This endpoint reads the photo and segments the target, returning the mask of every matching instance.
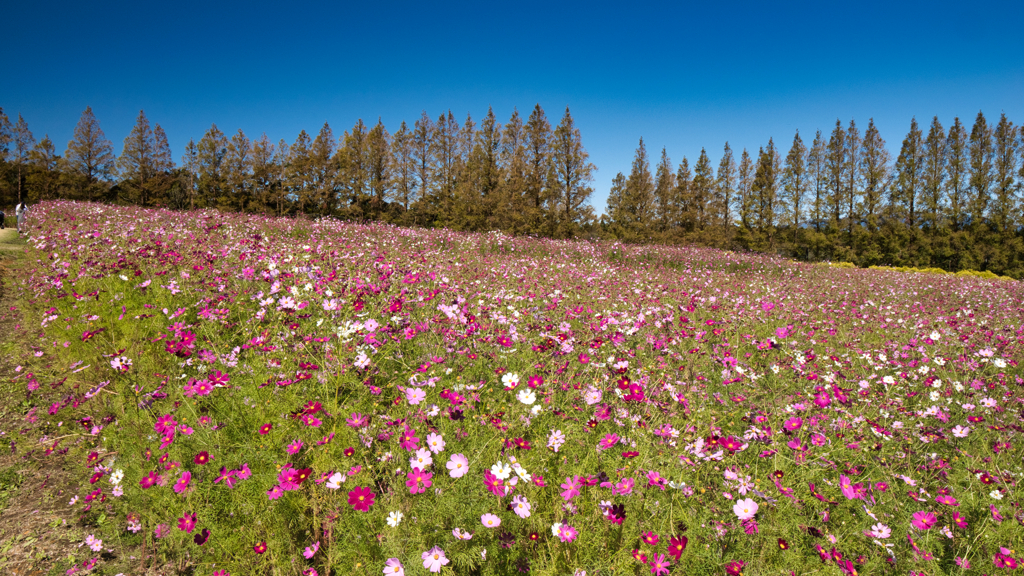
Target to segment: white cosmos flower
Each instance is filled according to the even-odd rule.
[[[527,405],[532,405],[536,400],[536,394],[531,390],[527,388],[523,388],[517,395],[520,402]]]
[[[398,511],[393,511],[389,513],[387,520],[387,524],[392,527],[397,527],[404,517],[404,514]]]
[[[498,479],[505,480],[509,478],[512,472],[512,468],[507,464],[500,461],[491,467],[491,471]]]
[[[1002,500],[1003,498],[1003,494],[997,489],[992,491],[989,494],[991,498],[998,500]]]

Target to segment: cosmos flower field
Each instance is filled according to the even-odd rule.
[[[140,573],[149,567],[173,566],[197,575],[461,574],[997,574],[1013,572],[1024,560],[1024,512],[1021,502],[1024,290],[1014,281],[843,268],[704,249],[551,240],[204,212],[188,213],[56,202],[32,210],[30,248],[7,280],[23,294],[17,310],[32,338],[15,380],[39,458],[65,458],[79,479],[65,490],[68,517],[90,533],[66,573]]]

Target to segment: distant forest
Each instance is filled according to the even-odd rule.
[[[994,126],[979,112],[970,130],[956,117],[947,130],[936,116],[925,129],[914,119],[895,156],[871,120],[862,133],[853,119],[845,126],[838,120],[830,135],[817,131],[808,145],[798,130],[786,152],[771,139],[754,154],[744,149],[737,156],[726,142],[716,167],[704,149],[693,164],[685,157],[675,166],[664,148],[653,162],[641,137],[629,175],[618,173],[613,180],[606,213],[597,216],[590,203],[594,170],[568,107],[555,127],[538,104],[525,119],[516,110],[503,126],[491,109],[478,125],[469,116],[460,124],[450,111],[434,120],[426,114],[390,133],[380,121],[370,127],[360,120],[338,138],[326,122],[315,136],[301,130],[294,142],[249,139],[240,129],[229,137],[214,125],[175,162],[164,131],[141,112],[118,157],[89,107],[84,111],[62,156],[48,136],[37,142],[21,114],[14,123],[0,110],[0,206],[12,206],[21,198],[31,203],[46,199],[72,199],[181,209],[204,208],[270,214],[385,221],[396,224],[473,231],[501,230],[516,235],[618,239],[625,242],[685,243],[781,254],[808,261],[848,261],[860,265],[939,267],[950,271],[985,270],[1017,278],[1024,278],[1024,132],[1003,115]]]

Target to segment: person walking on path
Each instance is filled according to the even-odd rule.
[[[16,216],[18,233],[21,234],[24,223],[24,220],[28,207],[22,202],[17,205],[16,210]]]

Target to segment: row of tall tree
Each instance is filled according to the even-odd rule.
[[[620,173],[614,177],[602,226],[610,235],[629,240],[677,241],[782,253],[810,260],[831,259],[857,262],[861,265],[905,265],[994,271],[1016,277],[1024,276],[1022,233],[1024,226],[1024,133],[1003,114],[993,127],[980,111],[969,131],[957,117],[947,131],[936,116],[925,131],[914,119],[894,159],[872,119],[862,133],[853,119],[846,127],[839,120],[828,137],[818,130],[808,146],[798,130],[787,153],[770,140],[753,155],[743,149],[738,160],[727,142],[716,168],[703,148],[692,168],[687,157],[675,168],[664,148],[652,173],[650,154],[641,138],[628,176]]]
[[[1024,133],[1003,114],[993,127],[980,111],[969,131],[958,117],[945,129],[936,116],[925,131],[914,118],[896,156],[891,153],[872,119],[862,133],[853,119],[845,127],[838,119],[829,136],[817,131],[809,145],[797,131],[787,153],[770,140],[754,154],[742,149],[738,158],[727,142],[716,164],[703,149],[692,166],[686,157],[675,167],[664,148],[654,165],[641,138],[630,172],[613,177],[606,213],[597,218],[590,203],[593,166],[568,107],[555,128],[538,104],[524,120],[516,109],[503,126],[490,109],[479,125],[469,116],[460,124],[450,111],[434,120],[425,113],[410,126],[404,121],[393,134],[379,121],[370,127],[361,120],[337,137],[327,122],[315,135],[301,131],[293,143],[250,138],[240,129],[229,137],[214,124],[198,141],[190,140],[178,164],[174,162],[164,130],[141,113],[117,156],[89,107],[84,111],[62,156],[48,136],[37,142],[20,114],[14,123],[0,110],[0,202],[9,206],[19,199],[72,198],[184,209],[205,207],[283,215],[300,214],[358,219],[381,219],[400,224],[566,237],[586,235],[632,241],[682,242],[779,253],[809,260],[845,260],[863,264],[937,266],[950,270],[977,269],[1024,277],[1024,193]]]
[[[538,104],[525,120],[516,110],[503,126],[490,109],[478,126],[470,116],[460,124],[450,111],[434,120],[425,113],[411,126],[404,122],[393,134],[379,121],[370,127],[361,120],[337,138],[327,122],[314,136],[302,130],[293,143],[271,141],[265,134],[253,141],[241,129],[229,137],[214,124],[198,141],[189,141],[178,165],[174,164],[164,131],[141,111],[117,158],[90,108],[86,108],[62,157],[48,137],[37,143],[21,115],[13,126],[0,109],[0,142],[6,178],[5,200],[71,198],[186,208],[208,207],[284,215],[297,214],[364,219],[385,219],[399,223],[469,230],[501,229],[520,234],[529,233],[565,237],[583,232],[595,219],[589,201],[594,168],[568,107],[555,128]]]

